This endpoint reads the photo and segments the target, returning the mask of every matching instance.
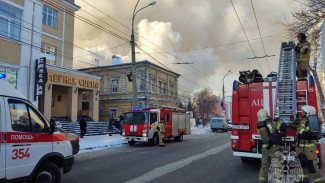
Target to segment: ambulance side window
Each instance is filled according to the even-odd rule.
[[[29,107],[28,106],[29,110],[30,116],[32,127],[33,134],[34,133],[44,133],[46,132],[45,129],[48,129],[45,121],[42,118],[33,108]]]
[[[14,131],[27,132],[31,132],[31,126],[27,109],[26,104],[23,103],[15,100],[8,100],[9,107],[10,111],[10,115],[11,119],[12,128]]]

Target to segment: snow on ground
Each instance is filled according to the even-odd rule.
[[[79,141],[80,147],[79,155],[81,153],[83,153],[92,151],[96,151],[106,149],[115,148],[125,146],[129,144],[125,141],[122,141],[121,138],[122,137],[118,134],[112,134],[112,136],[107,135],[89,136],[84,136],[84,138],[80,138],[80,143]]]
[[[80,146],[80,150],[78,154],[83,153],[100,150],[116,148],[128,146],[128,145],[127,141],[123,141],[121,140],[121,136],[118,134],[112,134],[112,136],[107,135],[89,136],[84,136],[84,138],[80,138],[80,143],[79,141]],[[191,127],[191,135],[198,135],[206,133],[211,133],[211,130],[209,126],[204,127],[201,125],[197,127]]]
[[[209,126],[207,126],[203,127],[203,125],[198,125],[200,126],[195,127],[197,126],[192,126],[191,129],[191,134],[196,135],[201,134],[208,133],[212,132]]]

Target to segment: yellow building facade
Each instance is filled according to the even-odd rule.
[[[132,63],[125,63],[121,64],[81,69],[79,70],[100,76],[101,78],[99,100],[99,121],[109,121],[110,118],[117,118],[124,112],[132,110],[132,82],[129,82],[128,74],[131,77]],[[163,106],[170,107],[177,107],[178,89],[178,79],[181,75],[161,67],[148,61],[140,61],[136,63],[137,93],[138,104],[136,105],[140,108],[150,108]]]
[[[81,8],[73,2],[75,0],[0,0],[0,57],[0,73],[5,73],[7,76],[5,80],[11,85],[16,88],[37,107],[40,109],[48,120],[52,117],[67,117],[75,122],[81,115],[89,116],[98,122],[98,95],[99,91],[100,77],[88,73],[84,73],[73,69],[74,16],[75,11],[77,11]],[[36,66],[42,57],[46,57],[46,66],[48,74],[48,81],[45,86],[41,86],[35,82],[37,73]],[[82,100],[87,100],[87,110],[83,109]],[[41,94],[43,97],[37,96]]]

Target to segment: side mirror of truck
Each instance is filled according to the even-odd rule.
[[[54,120],[52,118],[50,121],[50,134],[53,134],[55,130],[55,125],[56,125]]]

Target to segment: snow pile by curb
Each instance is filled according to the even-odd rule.
[[[118,134],[112,134],[112,136],[107,135],[89,136],[84,136],[84,138],[80,138],[80,150],[78,154],[94,151],[123,147],[128,146],[128,144],[126,141],[122,141],[121,136]],[[201,126],[195,127],[191,127],[191,135],[197,135],[207,133],[211,133],[211,129],[209,127],[205,127]]]

